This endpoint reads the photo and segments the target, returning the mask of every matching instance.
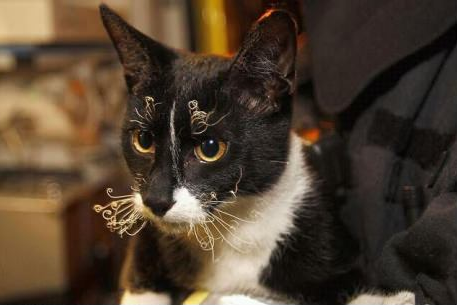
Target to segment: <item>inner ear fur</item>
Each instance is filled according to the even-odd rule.
[[[167,66],[177,57],[177,53],[165,46],[148,37],[130,25],[107,6],[103,4],[100,7],[100,12],[103,23],[117,52],[124,69],[125,78],[130,93],[140,96],[142,91],[162,79]]]
[[[230,75],[231,82],[240,92],[240,100],[247,108],[256,112],[269,112],[278,110],[280,107],[280,101],[282,97],[292,94],[295,88],[295,61],[297,45],[297,29],[296,24],[293,18],[287,11],[281,10],[269,10],[256,22],[251,30],[248,34],[235,58],[231,68]]]

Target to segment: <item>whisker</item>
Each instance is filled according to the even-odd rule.
[[[141,115],[136,107],[134,108],[137,115],[139,117],[144,120],[148,121],[148,119],[147,119],[142,115]]]
[[[242,250],[230,242],[218,228],[214,223],[211,223],[218,233],[219,233],[223,240],[225,242],[231,247],[237,251],[241,253],[246,253],[246,252]]]
[[[247,220],[234,215],[228,212],[221,210],[221,209],[216,207],[215,210],[219,213],[221,213],[225,215],[233,218],[242,222],[249,223],[255,223],[255,221]]]
[[[127,230],[124,231],[126,232],[123,232],[130,236],[135,236],[137,234],[146,226],[147,222],[148,221],[144,221],[141,225],[141,226],[138,227],[138,229],[133,231],[134,232],[130,232]]]
[[[131,118],[130,122],[135,123],[136,123],[142,128],[146,128],[147,126],[147,124],[141,121],[132,119]]]
[[[213,217],[214,215],[216,221],[231,235],[243,244],[254,245],[254,243],[243,239],[236,235],[235,235],[233,231],[235,231],[236,228],[233,226],[224,221],[222,218],[220,218],[213,214]]]
[[[127,202],[127,203],[122,205],[116,210],[114,215],[122,215],[123,212],[126,211],[129,213],[133,212],[134,210],[132,208],[134,204],[135,203],[131,203]],[[123,207],[121,210],[120,207]]]
[[[106,191],[107,195],[112,199],[123,199],[130,198],[134,195],[130,195],[116,196],[112,195],[113,191],[113,189],[111,188],[107,188]]]
[[[130,189],[134,192],[135,192],[139,193],[140,191],[140,186],[141,185],[138,184],[130,186]]]
[[[213,235],[206,224],[207,223],[202,223],[204,224],[198,224],[197,230],[194,229],[194,235],[202,250],[207,251],[211,251],[212,253],[212,258],[214,262],[214,252],[215,240]],[[206,235],[206,238],[200,238],[197,231],[199,226],[200,227],[201,227]]]
[[[192,134],[196,135],[204,133],[208,127],[214,126],[218,124],[226,117],[231,113],[229,112],[221,117],[216,121],[211,123],[209,122],[210,118],[214,112],[214,110],[207,112],[200,110],[198,104],[198,100],[193,100],[188,102],[188,107],[191,118],[191,124]]]
[[[142,205],[138,204],[138,193],[130,194],[132,195],[117,196],[112,195],[113,190],[110,188],[107,189],[107,195],[112,199],[116,199],[103,206],[101,205],[94,205],[93,209],[97,213],[101,213],[101,215],[106,221],[106,227],[112,232],[117,232],[122,237],[124,233],[128,235],[132,236],[140,232],[146,225],[147,221],[143,216]]]
[[[154,98],[150,96],[145,96],[144,100],[146,105],[145,107],[148,113],[152,113],[152,111],[156,112],[156,106],[161,104],[163,103],[159,103],[155,102]],[[151,107],[152,105],[152,109],[151,111]]]
[[[288,161],[284,161],[272,160],[266,160],[264,161],[268,161],[272,163],[276,163],[289,164],[289,162]]]

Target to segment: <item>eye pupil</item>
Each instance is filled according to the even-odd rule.
[[[213,139],[209,139],[204,141],[201,143],[201,150],[205,156],[211,158],[215,157],[218,153],[220,149],[219,146],[219,142]]]
[[[153,143],[153,141],[151,133],[144,131],[140,131],[138,134],[138,142],[140,146],[144,149],[147,149],[151,147]]]

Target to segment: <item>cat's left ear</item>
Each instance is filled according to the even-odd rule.
[[[177,53],[169,48],[150,38],[134,28],[103,3],[100,7],[100,12],[103,23],[114,45],[124,69],[125,78],[129,91],[135,95],[140,96],[144,93],[143,91],[154,85],[162,79],[168,67],[172,61],[178,57]]]
[[[270,10],[263,15],[256,23],[248,34],[244,41],[240,50],[235,58],[229,75],[231,83],[240,93],[240,102],[249,109],[257,113],[270,113],[276,111],[280,108],[280,101],[282,97],[292,94],[295,88],[295,61],[297,45],[297,29],[295,21],[288,12],[281,10]]]

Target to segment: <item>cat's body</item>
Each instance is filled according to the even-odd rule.
[[[145,272],[142,276],[145,281],[152,280],[140,288],[154,287],[159,282],[164,283],[169,281],[171,286],[163,290],[205,290],[222,294],[241,293],[266,299],[295,301],[316,300],[335,302],[345,283],[339,283],[340,288],[336,290],[335,281],[349,275],[348,255],[342,251],[350,252],[351,244],[342,245],[342,240],[348,241],[343,232],[331,232],[341,229],[317,197],[312,186],[311,174],[307,168],[300,139],[296,135],[291,135],[289,156],[283,172],[277,182],[265,193],[255,196],[238,196],[237,205],[223,211],[238,216],[241,220],[237,220],[223,214],[218,215],[224,223],[229,223],[237,228],[233,234],[228,232],[221,223],[215,222],[215,227],[209,227],[216,238],[219,230],[223,233],[225,239],[216,240],[212,251],[203,251],[197,241],[186,233],[177,235],[160,233],[155,229],[149,227],[137,239],[135,253],[145,253],[136,262],[130,261],[135,267],[127,266],[125,282],[127,286],[137,280],[138,273]],[[158,270],[163,270],[162,278],[159,274]],[[132,287],[133,292],[141,287]],[[303,223],[303,219],[307,219],[309,223]],[[343,250],[337,252],[336,246]],[[155,260],[152,264],[149,259]]]
[[[296,29],[293,19],[284,11],[270,11],[260,19],[249,34],[237,56],[231,58],[191,54],[174,51],[148,38],[131,27],[103,5],[101,10],[104,23],[115,45],[123,64],[131,98],[128,104],[122,138],[122,144],[126,161],[137,182],[132,207],[136,208],[128,222],[116,222],[121,229],[130,229],[130,225],[140,218],[146,218],[142,231],[133,238],[124,270],[123,282],[126,292],[122,302],[135,304],[179,302],[193,290],[204,290],[221,294],[244,294],[256,298],[281,302],[336,304],[345,302],[357,282],[354,265],[356,249],[335,216],[335,208],[321,197],[315,175],[307,163],[301,140],[290,131],[292,109],[291,101],[295,80]]]

